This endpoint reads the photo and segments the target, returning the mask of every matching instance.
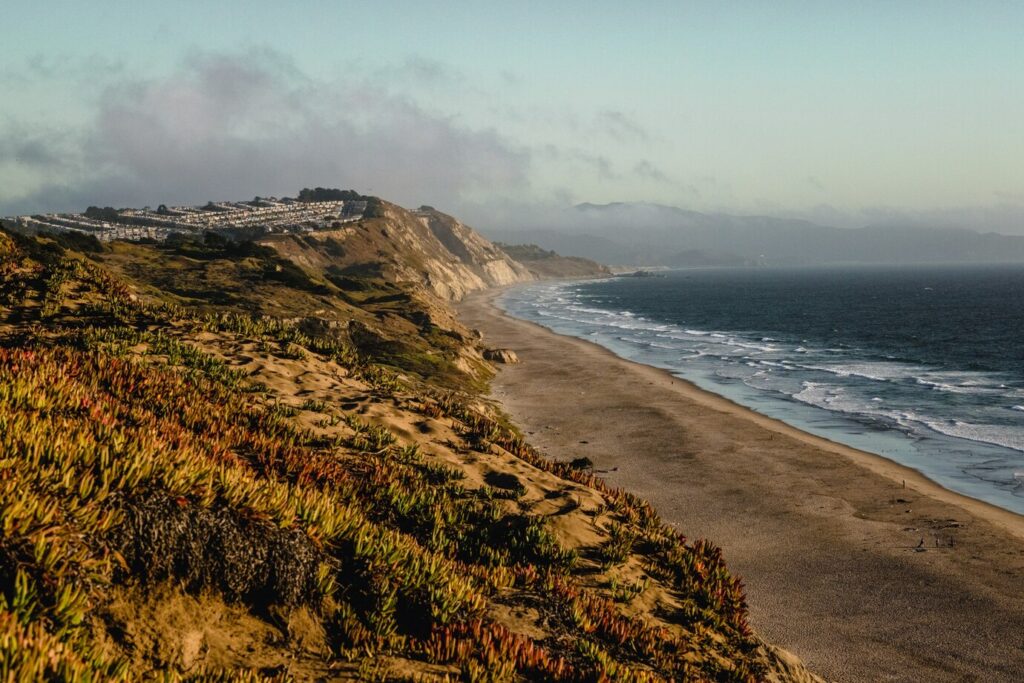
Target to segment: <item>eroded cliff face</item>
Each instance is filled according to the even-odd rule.
[[[501,286],[535,279],[528,269],[471,228],[463,224],[453,217],[435,210],[423,208],[413,214],[425,224],[439,241],[490,286]]]
[[[488,240],[454,218],[433,209],[424,209],[414,212],[382,201],[381,216],[362,220],[340,229],[313,233],[303,236],[271,237],[262,241],[300,265],[323,270],[332,269],[339,276],[382,276],[393,282],[421,284],[441,299],[458,301],[471,291],[533,280],[535,276],[524,266],[511,258]]]

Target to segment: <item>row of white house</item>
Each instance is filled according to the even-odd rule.
[[[227,202],[212,203],[204,207],[161,207],[156,211],[149,209],[120,211],[116,222],[97,220],[81,214],[48,214],[16,217],[7,220],[29,232],[50,231],[71,231],[94,235],[102,241],[117,240],[165,239],[172,233],[198,233],[206,230],[231,229],[262,229],[267,232],[303,232],[326,228],[361,219],[367,202],[359,201],[299,202],[290,199],[280,200],[272,198],[249,203]]]

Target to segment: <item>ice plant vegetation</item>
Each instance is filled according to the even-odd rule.
[[[287,320],[249,314],[243,307],[199,310],[157,298],[156,291],[48,239],[0,235],[0,680],[134,680],[162,674],[168,680],[253,680],[288,677],[289,672],[192,668],[157,660],[141,663],[104,630],[109,604],[118,591],[170,586],[189,595],[210,595],[260,616],[306,609],[324,635],[323,672],[376,672],[385,661],[401,661],[411,679],[593,681],[755,681],[764,674],[764,648],[748,627],[742,587],[727,571],[717,547],[689,540],[662,524],[648,503],[606,485],[590,472],[543,458],[518,435],[474,406],[473,395],[443,390],[401,374],[335,331],[314,334]],[[303,397],[274,387],[234,353],[242,346],[274,368],[301,364],[359,397],[349,405],[327,391]],[[543,512],[519,477],[523,473],[600,499],[598,508]],[[427,429],[447,430],[441,444],[422,448],[365,407],[384,404]],[[567,514],[583,519],[593,542],[563,533],[557,520]],[[512,608],[533,614],[533,627],[523,630],[501,618]],[[662,599],[655,611],[630,608],[656,592]]]

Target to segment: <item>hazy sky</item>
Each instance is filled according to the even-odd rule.
[[[480,221],[504,220],[519,211],[577,202],[650,201],[696,209],[807,216],[844,225],[891,216],[1024,233],[1024,2],[556,2],[150,2],[5,0],[0,76],[0,213],[84,208],[86,204],[138,205],[290,193],[309,184],[355,187],[409,205],[430,203]]]

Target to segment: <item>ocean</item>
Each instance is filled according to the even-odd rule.
[[[814,269],[708,269],[669,271],[658,277],[619,277],[594,281],[546,282],[509,289],[498,302],[510,314],[604,346],[621,357],[663,369],[754,410],[829,439],[878,454],[915,469],[950,489],[1024,515],[1024,266],[911,266]]]

